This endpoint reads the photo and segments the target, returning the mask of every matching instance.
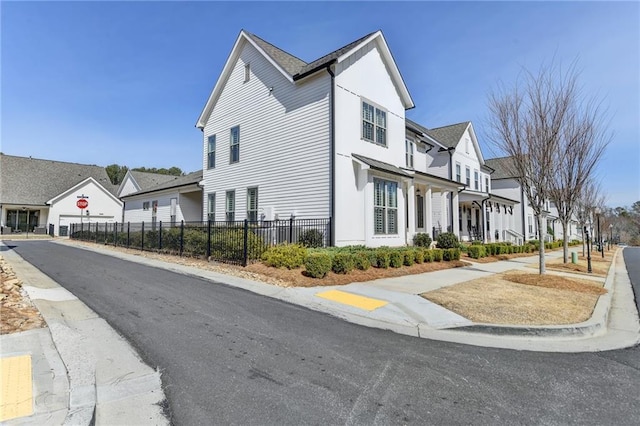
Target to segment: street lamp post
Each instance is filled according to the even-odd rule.
[[[613,238],[613,224],[610,224],[609,228],[610,230],[609,240],[609,244],[608,245],[610,251],[611,249],[611,242]]]
[[[601,211],[600,208],[596,207],[594,211],[595,211],[597,219],[597,234],[598,249],[601,253],[603,258],[604,258],[604,251],[602,241],[602,236],[600,226],[600,215]]]
[[[584,226],[584,231],[586,238],[587,247],[587,251],[588,273],[592,273],[591,256],[591,249],[590,245],[591,245],[589,234],[589,229],[588,231],[587,226]]]

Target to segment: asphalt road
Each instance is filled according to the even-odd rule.
[[[553,354],[491,349],[420,339],[350,324],[329,316],[210,281],[161,270],[80,249],[44,242],[11,242],[20,255],[83,300],[135,346],[147,364],[160,368],[174,424],[183,425],[212,424],[495,424],[640,424],[640,348],[593,354]],[[625,250],[625,256],[639,256],[640,250]]]

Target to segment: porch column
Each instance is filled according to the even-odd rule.
[[[407,216],[408,222],[406,225],[406,232],[405,243],[408,244],[412,242],[413,236],[415,234],[416,224],[416,207],[415,203],[416,199],[415,190],[415,186],[413,182],[407,184],[407,211]]]
[[[449,224],[450,217],[449,216],[449,205],[447,197],[447,191],[441,191],[441,224],[442,232],[447,232]]]
[[[452,218],[453,222],[452,227],[453,233],[460,238],[459,215],[459,195],[457,189],[451,192],[453,199],[453,207]]]
[[[425,219],[425,232],[430,235],[432,235],[433,225],[432,197],[432,189],[430,185],[427,185],[425,193],[425,199],[424,197],[425,206],[424,210],[426,218]]]

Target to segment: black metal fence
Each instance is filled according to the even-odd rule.
[[[167,224],[162,222],[122,223],[76,223],[71,225],[70,238],[80,240],[183,256],[205,257],[215,261],[245,266],[252,261],[258,260],[264,251],[270,247],[283,243],[299,243],[309,247],[328,247],[331,243],[331,219],[292,219],[252,222],[247,220],[228,222],[183,222]]]

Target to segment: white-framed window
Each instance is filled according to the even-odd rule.
[[[460,163],[456,163],[456,181],[461,182],[462,182],[461,173],[461,167]]]
[[[406,167],[410,169],[414,169],[414,143],[413,141],[409,139],[405,139],[405,153]]]
[[[207,138],[208,142],[207,147],[208,148],[207,155],[207,168],[210,169],[215,168],[215,162],[216,140],[216,135],[212,135]]]
[[[470,186],[470,168],[468,167],[466,167],[465,171],[466,177],[465,175],[466,179],[465,181],[467,186]]]
[[[375,234],[398,234],[398,216],[397,207],[398,203],[397,196],[397,190],[398,186],[397,182],[374,178],[374,230]]]
[[[533,217],[530,215],[528,215],[528,232],[531,236],[533,233]]]
[[[487,192],[488,193],[490,188],[489,187],[489,178],[487,177],[485,177],[485,192]]]
[[[148,201],[144,202],[143,201],[142,207],[143,211],[148,211],[150,207],[150,202]]]
[[[247,188],[247,217],[248,221],[258,221],[258,187]]]
[[[236,126],[230,129],[230,163],[235,163],[239,162],[240,146],[240,133],[239,126]]]
[[[387,128],[386,111],[375,106],[365,101],[362,101],[362,139],[381,145],[386,146],[386,130]]]
[[[480,189],[479,187],[480,183],[479,178],[479,172],[476,170],[474,170],[474,188],[475,190],[479,190]]]
[[[207,219],[210,221],[215,221],[215,208],[216,194],[214,193],[210,193],[209,195],[208,193],[207,214]]]
[[[235,190],[226,191],[225,204],[225,219],[230,222],[235,221]]]
[[[172,226],[175,225],[176,221],[177,207],[177,198],[171,198],[170,201],[170,222]]]
[[[245,83],[249,81],[250,79],[250,63],[246,63],[244,67],[244,81]]]

